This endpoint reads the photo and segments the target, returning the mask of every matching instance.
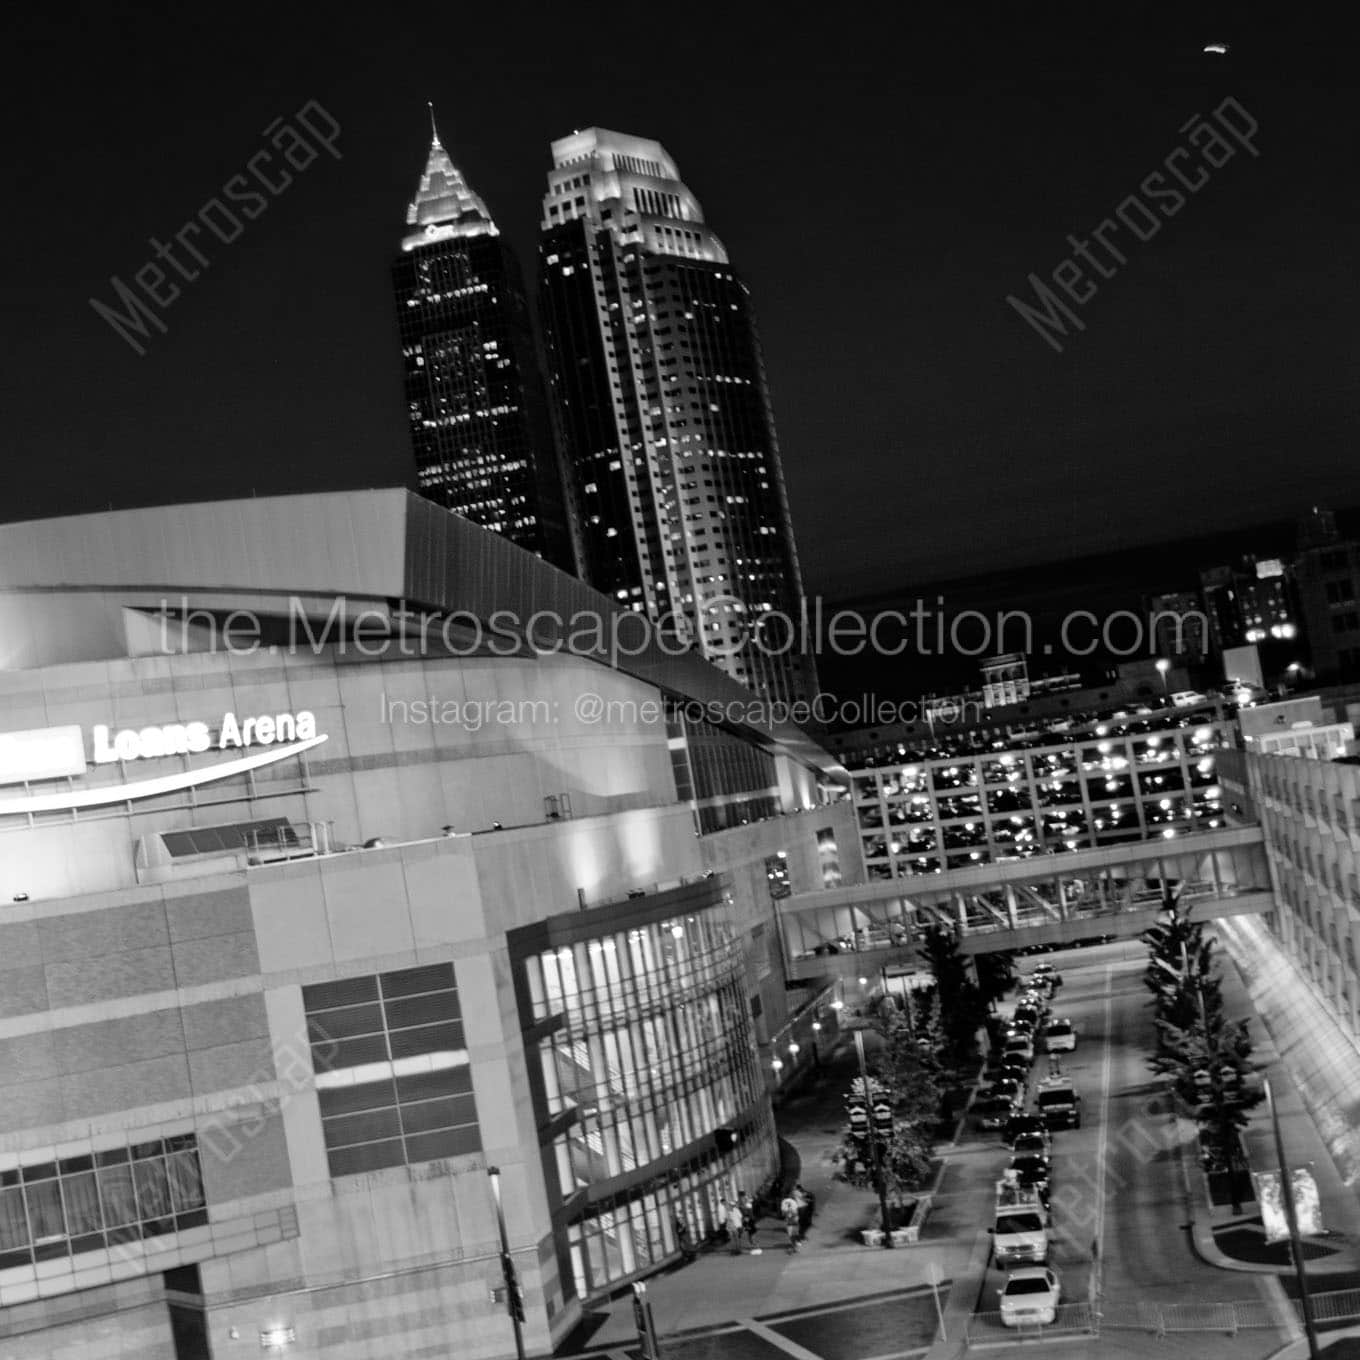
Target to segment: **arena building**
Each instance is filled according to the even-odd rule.
[[[593,1300],[677,1257],[677,1225],[705,1235],[723,1195],[761,1187],[778,1163],[771,1104],[780,1041],[801,996],[786,983],[774,898],[864,879],[845,771],[817,743],[693,652],[674,654],[603,597],[520,548],[400,489],[166,507],[0,526],[0,1252],[0,1358],[163,1357],[502,1357],[514,1351],[493,1188],[501,1198],[529,1353],[548,1351]]]

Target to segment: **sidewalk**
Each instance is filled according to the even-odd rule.
[[[1259,1011],[1233,956],[1225,948],[1221,953],[1224,1014],[1231,1019],[1249,1018],[1254,1060],[1262,1076],[1269,1078],[1279,1116],[1285,1154],[1292,1167],[1309,1165],[1316,1181],[1329,1236],[1304,1243],[1309,1278],[1317,1290],[1348,1287],[1339,1280],[1329,1286],[1326,1277],[1353,1275],[1360,1270],[1360,1201],[1344,1180],[1299,1089],[1281,1057],[1270,1022],[1280,1025],[1280,1017]],[[1183,1149],[1192,1195],[1194,1240],[1197,1251],[1206,1262],[1228,1270],[1293,1275],[1287,1252],[1266,1249],[1257,1205],[1244,1203],[1242,1215],[1233,1215],[1230,1206],[1211,1205],[1205,1178],[1195,1160],[1194,1123],[1182,1119]],[[1269,1108],[1264,1103],[1251,1112],[1250,1122],[1243,1132],[1243,1144],[1253,1170],[1279,1169]],[[1305,1036],[1284,1035],[1285,1043],[1297,1042]]]
[[[972,1231],[964,1241],[953,1231],[961,1219],[951,1198],[949,1169],[946,1165],[937,1204],[918,1245],[893,1249],[864,1247],[857,1234],[877,1208],[874,1194],[835,1180],[831,1156],[845,1124],[844,1095],[858,1071],[853,1044],[844,1038],[797,1094],[789,1096],[775,1114],[780,1136],[794,1145],[802,1158],[801,1184],[816,1197],[815,1214],[802,1247],[795,1255],[787,1253],[782,1222],[770,1216],[760,1220],[755,1252],[734,1256],[722,1246],[646,1281],[657,1329],[664,1336],[815,1306],[930,1285],[932,1263],[944,1281],[956,1280],[967,1270],[974,1245]],[[585,1342],[591,1351],[636,1341],[631,1300],[626,1292],[609,1304],[609,1317]]]

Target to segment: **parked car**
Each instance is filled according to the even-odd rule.
[[[1003,1141],[1008,1145],[1013,1146],[1017,1138],[1025,1134],[1038,1135],[1047,1141],[1048,1137],[1047,1125],[1042,1116],[1036,1113],[1021,1111],[1014,1115],[1002,1128]]]
[[[1076,1046],[1077,1032],[1071,1021],[1065,1017],[1050,1021],[1043,1031],[1045,1048],[1049,1053],[1074,1051]]]
[[[1018,1082],[1006,1079],[994,1082],[981,1088],[974,1099],[972,1109],[979,1117],[980,1126],[984,1129],[999,1129],[1024,1103],[1024,1087]]]
[[[1015,1055],[1027,1063],[1032,1063],[1034,1056],[1034,1047],[1032,1039],[1022,1034],[1016,1034],[1006,1040],[1003,1051],[1007,1055]]]
[[[1003,1288],[999,1290],[1001,1318],[1003,1325],[1013,1327],[1025,1325],[1051,1325],[1055,1320],[1061,1296],[1060,1281],[1055,1272],[1047,1267],[1019,1267],[1011,1272]]]
[[[1046,1205],[1048,1201],[1052,1171],[1051,1161],[1048,1157],[1032,1154],[1016,1155],[1011,1159],[1008,1170],[1014,1173],[1020,1186],[1037,1189]]]
[[[1050,993],[1061,987],[1063,983],[1062,977],[1054,964],[1048,961],[1043,961],[1036,965],[1030,977],[1046,980]]]
[[[1081,1098],[1070,1078],[1058,1076],[1049,1078],[1041,1083],[1037,1095],[1036,1103],[1039,1114],[1048,1128],[1081,1128]]]
[[[996,1061],[988,1067],[986,1075],[989,1081],[1008,1080],[1014,1081],[1023,1089],[1028,1083],[1031,1072],[1031,1067],[1018,1057],[1002,1053],[997,1055]]]
[[[1046,1161],[1050,1161],[1051,1140],[1047,1129],[1018,1133],[1011,1142],[1012,1149],[1014,1156],[1038,1156]]]

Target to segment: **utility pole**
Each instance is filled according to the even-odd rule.
[[[523,1295],[510,1250],[501,1196],[499,1167],[490,1166],[486,1169],[491,1182],[499,1231],[501,1262],[507,1297],[507,1309],[513,1325],[515,1348],[517,1360],[525,1360],[525,1353],[522,1327],[525,1317],[523,1303]]]
[[[1311,1297],[1309,1292],[1296,1211],[1291,1173],[1286,1161],[1278,1114],[1269,1080],[1265,1079],[1263,1083],[1272,1122],[1281,1186],[1281,1194],[1289,1232],[1291,1251],[1300,1293],[1300,1300],[1310,1360],[1320,1360]]]
[[[871,1126],[868,1135],[871,1151],[875,1185],[879,1201],[885,1249],[892,1246],[890,1221],[886,1197],[879,1144],[875,1130]],[[870,1105],[869,1086],[863,1040],[863,1028],[856,1028],[854,1032],[856,1048],[864,1098],[866,1106]]]

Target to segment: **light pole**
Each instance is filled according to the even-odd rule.
[[[1281,1186],[1281,1194],[1289,1232],[1291,1251],[1300,1293],[1300,1300],[1310,1360],[1320,1360],[1311,1300],[1308,1287],[1290,1171],[1286,1161],[1278,1115],[1269,1079],[1264,1079],[1263,1084],[1272,1122]]]
[[[1164,696],[1169,693],[1168,673],[1171,667],[1171,662],[1166,658],[1160,658],[1155,662],[1155,666],[1160,675],[1163,684]]]
[[[490,1180],[495,1204],[499,1234],[501,1261],[507,1296],[507,1308],[512,1322],[517,1360],[525,1360],[525,1353],[522,1328],[524,1316],[522,1291],[518,1281],[516,1270],[510,1251],[500,1189],[500,1169],[495,1166],[488,1166],[487,1173]]]
[[[885,1247],[892,1247],[891,1224],[888,1211],[878,1138],[875,1129],[870,1125],[867,1135],[870,1144],[875,1185],[880,1207]],[[863,1028],[855,1028],[855,1041],[865,1106],[870,1107],[870,1092],[863,1041]]]

